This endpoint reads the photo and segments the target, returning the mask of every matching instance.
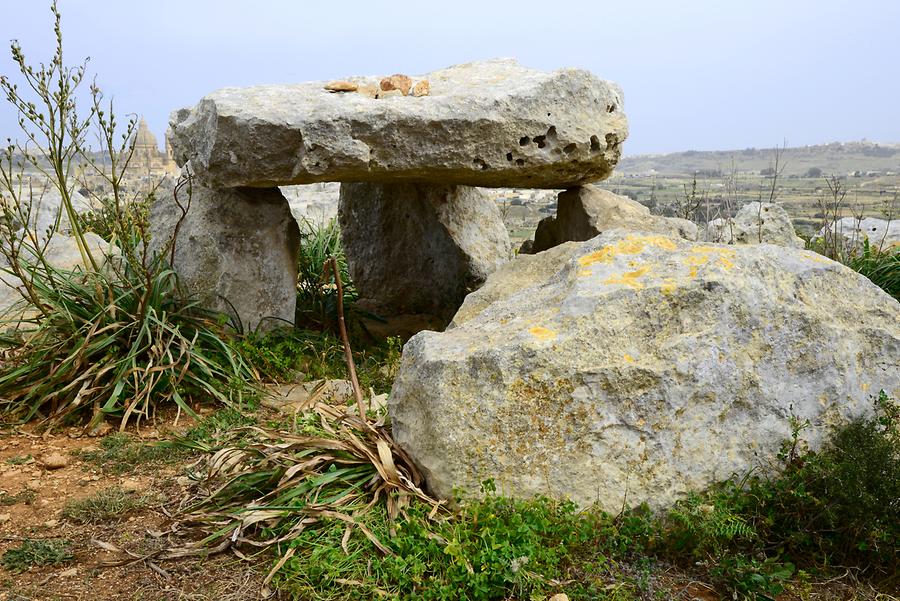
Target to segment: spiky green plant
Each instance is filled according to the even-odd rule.
[[[326,272],[325,264],[332,257],[336,258],[340,269],[344,294],[344,304],[349,305],[358,297],[351,282],[347,263],[342,246],[339,226],[335,218],[323,224],[318,224],[309,220],[300,220],[301,240],[298,267],[297,301],[296,322],[298,326],[322,330],[333,330],[337,321],[337,289],[330,274]]]
[[[868,278],[896,299],[900,300],[900,246],[881,250],[871,246],[866,239],[861,253],[851,256],[845,264]]]
[[[113,272],[71,272],[27,264],[22,266],[32,277],[34,292],[45,311],[26,321],[35,328],[23,336],[0,376],[0,410],[25,421],[39,415],[54,422],[89,410],[95,416],[106,415],[118,417],[123,427],[132,418],[148,418],[157,406],[172,403],[193,416],[190,400],[211,399],[226,403],[241,402],[246,383],[255,381],[255,374],[230,344],[216,317],[180,297],[175,273],[156,262],[144,272],[126,268]]]

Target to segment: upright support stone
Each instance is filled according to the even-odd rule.
[[[216,190],[194,185],[191,192],[180,191],[177,202],[172,193],[161,195],[151,208],[151,249],[159,250],[175,235],[173,266],[187,292],[196,295],[203,306],[236,318],[245,331],[267,330],[294,322],[296,305],[297,258],[299,250],[299,229],[291,214],[288,203],[277,188],[264,189],[238,188]]]
[[[497,204],[478,188],[451,185],[344,183],[341,187],[339,218],[344,246],[352,276],[364,306],[384,317],[404,316],[406,320],[441,328],[448,323],[468,293],[478,287],[489,274],[509,259],[511,245]]]

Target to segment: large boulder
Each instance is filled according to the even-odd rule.
[[[206,96],[195,107],[174,112],[170,121],[170,139],[179,165],[189,161],[196,175],[210,187],[265,187],[333,181],[389,183],[424,182],[494,187],[563,188],[608,177],[618,161],[627,132],[621,88],[584,70],[564,69],[549,73],[528,69],[509,59],[458,65],[422,76],[430,82],[429,95],[418,97],[397,92],[378,99],[359,92],[332,93],[324,82],[223,89]],[[349,89],[378,87],[379,78],[351,78]]]
[[[800,434],[815,450],[830,428],[871,411],[872,397],[881,389],[900,396],[900,304],[858,273],[814,253],[769,245],[741,246],[704,245],[668,237],[615,230],[582,243],[568,243],[541,254],[521,258],[495,272],[481,290],[469,296],[450,328],[443,333],[421,332],[408,341],[388,404],[395,439],[420,466],[433,493],[447,498],[457,490],[476,495],[482,481],[492,479],[501,493],[523,497],[547,494],[613,510],[646,502],[653,508],[668,504],[688,492],[761,466],[773,465],[781,443],[791,435],[791,416],[811,422]]]
[[[840,239],[841,243],[846,250],[851,251],[859,250],[867,241],[871,247],[878,249],[888,249],[900,246],[900,220],[887,220],[869,217],[858,219],[854,217],[847,217],[836,220],[828,226],[822,227],[815,238],[822,238],[829,236],[834,240]]]
[[[559,194],[557,200],[557,214],[543,219],[538,225],[531,253],[541,252],[567,241],[585,241],[611,229],[620,228],[680,237],[690,240],[697,240],[697,226],[689,220],[652,215],[647,207],[631,199],[592,185],[587,185],[565,190]]]
[[[743,206],[733,218],[718,218],[710,221],[704,233],[704,239],[712,242],[728,244],[771,244],[794,248],[804,248],[805,243],[796,233],[791,220],[786,211],[781,205],[754,201]]]
[[[187,293],[196,297],[203,306],[233,317],[246,330],[264,330],[294,323],[296,304],[297,262],[299,248],[299,231],[286,200],[277,188],[265,189],[240,188],[216,190],[194,185],[189,195],[184,188],[177,195],[170,193],[159,195],[151,206],[151,252],[160,252],[173,243],[172,263]]]
[[[510,259],[510,240],[496,203],[479,188],[449,185],[345,183],[341,185],[339,216],[342,238],[352,278],[360,294],[360,303],[372,312],[387,317],[420,316],[408,323],[440,327],[449,322],[467,294],[482,284],[489,274]]]

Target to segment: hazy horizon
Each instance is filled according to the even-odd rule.
[[[436,7],[404,1],[378,6],[357,1],[305,7],[281,0],[251,4],[234,0],[179,3],[169,0],[131,6],[107,0],[60,0],[67,59],[70,64],[88,55],[101,87],[116,98],[117,112],[142,114],[161,141],[170,111],[196,103],[202,96],[220,87],[305,81],[400,72],[419,74],[461,62],[511,56],[534,68],[581,67],[622,85],[631,132],[624,151],[629,155],[697,150],[730,150],[772,147],[786,141],[790,147],[867,139],[883,143],[900,143],[898,60],[900,40],[893,31],[900,20],[900,3],[871,0],[853,2],[799,0],[787,6],[768,0],[733,7],[708,0],[688,1],[679,6],[657,0],[634,1],[629,6],[570,1],[477,3],[467,0]],[[48,2],[0,0],[0,40],[18,39],[31,63],[50,59],[54,37]],[[18,127],[10,105],[0,107],[0,135],[15,137]],[[16,70],[7,50],[0,55],[0,74],[12,75]]]

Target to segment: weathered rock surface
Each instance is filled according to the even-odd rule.
[[[296,303],[297,258],[299,250],[299,231],[286,200],[278,189],[258,189],[242,188],[215,190],[194,185],[190,199],[190,207],[184,219],[173,195],[160,195],[151,208],[151,250],[158,251],[175,237],[173,265],[188,293],[196,295],[203,306],[237,318],[245,330],[266,329],[294,322]],[[178,196],[183,207],[187,205],[187,192],[183,191]]]
[[[705,239],[712,242],[728,244],[759,244],[763,243],[795,248],[804,248],[805,243],[796,233],[789,216],[782,206],[774,203],[750,202],[742,207],[733,218],[719,218],[710,221],[704,233]]]
[[[817,237],[822,239],[828,231],[833,236],[841,236],[843,246],[849,250],[856,250],[862,247],[865,241],[868,241],[871,247],[885,249],[900,246],[900,220],[888,220],[873,218],[858,219],[851,217],[846,217],[835,221],[830,227],[824,227],[818,232]]]
[[[538,224],[531,252],[536,253],[569,241],[585,241],[611,229],[621,228],[630,230],[656,233],[693,240],[697,240],[697,226],[688,220],[652,215],[648,208],[635,201],[595,186],[587,185],[566,190],[558,195],[557,215],[545,218]]]
[[[325,224],[337,216],[340,191],[340,184],[336,182],[281,187],[280,191],[288,201],[292,215],[300,223],[307,221],[317,225]]]
[[[170,121],[170,137],[178,164],[189,161],[197,176],[211,187],[266,187],[332,181],[391,183],[396,182],[426,182],[494,187],[564,188],[608,177],[616,164],[628,131],[620,87],[582,70],[564,69],[549,73],[528,69],[509,59],[458,65],[428,74],[429,93],[420,97],[400,95],[375,100],[364,94],[336,94],[325,90],[323,82],[223,89],[206,96],[195,107],[174,112]],[[363,86],[379,86],[379,78],[351,78],[348,82]]]
[[[344,247],[353,281],[359,291],[361,303],[375,313],[386,316],[418,316],[423,322],[434,321],[446,324],[462,303],[465,295],[481,285],[490,273],[510,258],[510,244],[507,231],[495,202],[477,188],[451,185],[345,183],[341,185],[339,220]]]
[[[781,442],[790,436],[790,415],[811,421],[801,435],[816,449],[829,427],[872,410],[871,396],[881,389],[900,395],[900,304],[859,274],[812,252],[764,245],[744,246],[705,245],[661,236],[614,230],[582,243],[568,243],[541,254],[520,258],[494,273],[483,288],[469,296],[450,328],[442,333],[420,332],[407,343],[389,404],[394,436],[423,469],[429,488],[445,498],[458,488],[477,495],[481,481],[492,478],[502,493],[522,497],[551,494],[586,505],[596,501],[609,511],[644,502],[656,507],[670,503],[688,490],[699,489],[773,460]]]

